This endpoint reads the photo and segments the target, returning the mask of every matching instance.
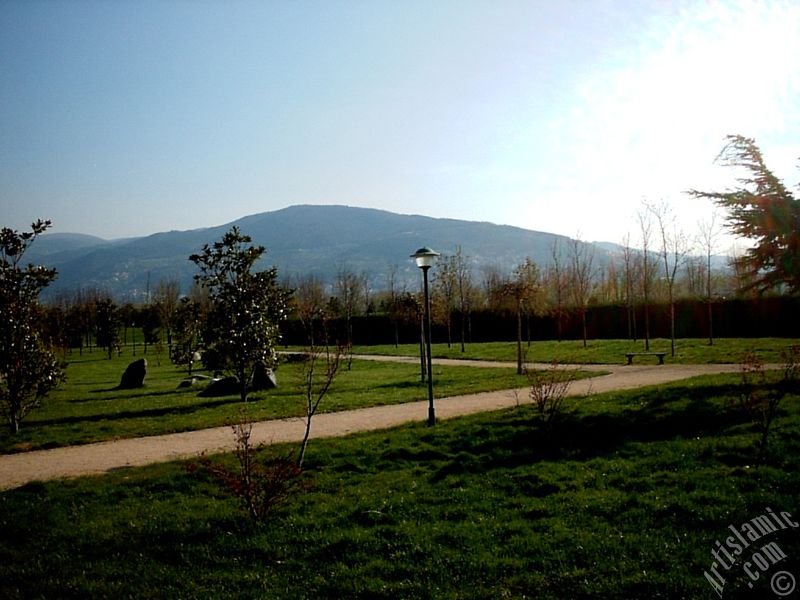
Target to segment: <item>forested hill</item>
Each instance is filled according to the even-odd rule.
[[[234,225],[267,250],[264,266],[277,266],[281,278],[312,273],[331,282],[337,271],[343,269],[367,274],[374,290],[385,287],[391,265],[396,265],[399,281],[417,281],[418,275],[410,256],[419,247],[427,245],[442,253],[454,254],[458,245],[478,276],[483,265],[494,265],[509,271],[528,256],[543,267],[551,262],[554,241],[567,253],[570,241],[563,236],[488,223],[397,214],[380,210],[339,206],[298,205],[275,211],[248,216],[224,225],[196,230],[164,232],[140,238],[111,241],[75,234],[43,235],[30,249],[29,260],[58,269],[59,275],[49,294],[96,286],[109,291],[119,300],[140,300],[162,279],[177,279],[186,291],[197,268],[187,258],[208,243],[213,242]],[[596,249],[598,266],[606,262],[609,251],[606,245]]]

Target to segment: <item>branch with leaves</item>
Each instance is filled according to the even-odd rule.
[[[32,224],[30,232],[20,232],[7,228],[0,229],[0,323],[0,407],[12,433],[19,431],[21,421],[30,411],[39,406],[44,397],[64,379],[62,368],[43,336],[39,302],[39,293],[56,278],[56,270],[30,264],[23,268],[21,264],[25,253],[38,236],[46,231],[51,225],[50,221],[40,220]]]
[[[760,150],[753,139],[738,135],[731,135],[726,138],[727,142],[717,159],[720,164],[738,169],[745,173],[737,178],[738,186],[723,192],[714,192],[691,190],[687,193],[694,197],[712,200],[718,207],[728,210],[727,227],[736,235],[749,239],[754,244],[737,260],[752,278],[745,284],[746,289],[769,290],[785,286],[793,293],[800,293],[800,203],[777,176],[767,167]]]
[[[204,246],[201,253],[189,257],[201,270],[195,280],[208,291],[211,307],[204,322],[204,361],[214,362],[207,367],[228,371],[239,380],[241,401],[247,401],[249,383],[257,366],[272,368],[277,362],[276,348],[279,337],[278,322],[285,317],[289,294],[278,285],[276,268],[255,272],[255,265],[266,251],[263,246],[251,246],[251,237],[242,234],[235,225],[220,241]]]

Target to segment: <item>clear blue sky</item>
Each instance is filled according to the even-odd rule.
[[[626,233],[637,236],[636,214],[643,200],[669,202],[691,230],[713,207],[682,195],[684,189],[733,185],[733,173],[712,163],[729,132],[755,137],[773,169],[791,185],[797,184],[800,130],[800,3],[615,0],[424,0],[231,1],[3,1],[0,12],[0,224],[22,229],[39,217],[54,220],[54,231],[87,233],[112,238],[223,224],[242,216],[300,203],[341,204],[444,217],[489,221],[597,240],[620,241]]]

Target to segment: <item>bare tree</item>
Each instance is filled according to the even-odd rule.
[[[628,338],[634,341],[637,339],[636,304],[636,292],[640,267],[638,256],[633,250],[630,243],[630,234],[626,234],[623,240],[623,249],[622,254],[624,269],[624,289],[628,331]]]
[[[713,288],[712,257],[715,251],[720,231],[717,222],[717,214],[715,210],[711,215],[710,220],[699,222],[699,240],[704,252],[706,260],[706,267],[705,278],[706,282],[705,291],[705,299],[707,307],[707,312],[708,334],[709,345],[713,345],[714,341],[713,328]]]
[[[548,286],[553,296],[554,311],[556,316],[557,335],[557,339],[560,343],[563,337],[563,320],[565,313],[566,298],[568,287],[568,283],[567,272],[562,262],[561,250],[559,246],[559,238],[555,238],[553,242],[551,250],[551,262],[546,278],[549,284]]]
[[[348,358],[348,371],[352,368],[353,322],[353,316],[357,313],[358,309],[365,297],[366,279],[363,275],[359,275],[350,270],[345,267],[340,267],[337,273],[335,284],[335,294],[341,308],[342,315],[345,319],[346,335],[346,343]]]
[[[598,281],[595,287],[595,296],[599,304],[613,304],[618,303],[623,299],[621,276],[618,270],[618,263],[613,257],[606,264],[604,269],[598,269],[599,273]]]
[[[174,331],[174,343],[170,349],[169,354],[170,358],[174,364],[186,367],[190,378],[191,377],[201,346],[202,335],[207,306],[193,300],[188,297],[184,297],[179,302],[175,310],[173,323]]]
[[[324,284],[320,278],[312,274],[302,276],[298,276],[295,281],[294,286],[293,301],[301,322],[306,323],[310,323],[321,314],[326,302]],[[310,342],[313,346],[315,342],[314,337],[314,328],[307,325],[306,330],[311,337]]]
[[[485,298],[485,307],[491,310],[499,310],[504,302],[503,294],[503,290],[506,280],[499,266],[493,264],[491,265],[484,265],[481,270],[482,278],[482,282]]]
[[[587,347],[587,333],[586,314],[594,278],[594,247],[582,241],[579,234],[575,239],[571,240],[570,267],[570,286],[573,302],[579,313],[581,319],[583,346]]]
[[[167,337],[167,344],[170,352],[172,348],[172,333],[174,316],[180,296],[180,282],[176,279],[172,278],[170,279],[162,279],[157,283],[153,297],[153,304],[159,315],[160,322],[166,331]]]
[[[305,428],[296,463],[298,468],[302,469],[310,437],[312,421],[318,410],[321,402],[329,390],[338,372],[342,354],[342,347],[338,346],[332,349],[329,343],[327,317],[321,311],[315,315],[306,314],[301,320],[307,333],[309,344],[306,350],[301,372],[304,407],[304,418]],[[319,336],[314,335],[313,330],[318,319],[321,326],[321,331]],[[322,346],[316,345],[314,341],[318,337],[322,339]]]
[[[457,248],[455,256],[455,271],[457,286],[458,309],[460,313],[460,325],[461,351],[465,353],[465,348],[468,325],[470,318],[473,294],[471,273],[467,260],[464,256],[460,244]]]
[[[651,217],[652,213],[647,202],[644,202],[642,207],[637,214],[641,236],[641,273],[640,282],[642,295],[644,315],[644,332],[645,350],[650,350],[650,325],[649,314],[653,280],[653,273],[654,269],[653,258],[650,252],[650,248],[653,226]]]
[[[674,215],[664,202],[650,207],[655,218],[660,238],[660,248],[659,253],[664,269],[664,278],[667,284],[670,322],[671,356],[675,357],[675,283],[678,270],[683,263],[688,252],[688,239],[685,233],[679,229]]]
[[[387,289],[387,294],[386,309],[393,327],[394,335],[395,347],[399,347],[399,327],[401,320],[401,313],[399,300],[400,296],[397,284],[397,278],[398,266],[395,262],[388,266]]]
[[[96,344],[107,351],[107,356],[109,360],[112,358],[113,352],[119,348],[120,341],[119,336],[120,320],[118,308],[109,295],[108,297],[97,301],[95,305],[96,317]]]
[[[705,291],[706,283],[706,269],[705,258],[701,256],[687,256],[685,262],[685,277],[683,281],[683,288],[678,290],[688,296],[694,298],[701,298],[705,302],[706,295]]]
[[[754,277],[752,273],[744,264],[744,258],[742,254],[742,249],[738,244],[734,244],[731,248],[728,254],[728,266],[732,272],[732,285],[738,297],[753,297],[758,293],[754,288],[753,281]]]
[[[452,344],[452,314],[455,307],[457,289],[456,256],[447,254],[443,254],[438,260],[432,287],[432,296],[435,300],[432,309],[439,318],[438,320],[446,324],[448,349]]]
[[[522,344],[522,316],[528,306],[533,307],[535,303],[535,298],[539,288],[539,268],[531,258],[527,258],[524,262],[515,268],[513,279],[506,283],[504,287],[504,294],[514,301],[517,323],[517,374],[521,375],[524,371],[524,362]]]

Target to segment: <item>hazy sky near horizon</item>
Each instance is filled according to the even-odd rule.
[[[23,229],[37,218],[53,219],[55,232],[78,232],[113,238],[224,224],[243,216],[299,204],[341,204],[432,216],[485,221],[601,241],[621,242],[626,233],[638,237],[636,215],[644,201],[669,203],[693,234],[698,220],[710,217],[712,205],[683,195],[686,188],[719,189],[735,184],[733,171],[713,163],[728,133],[755,137],[773,171],[796,190],[800,152],[800,5],[797,1],[514,0],[147,1],[3,1],[0,10],[0,225]]]

